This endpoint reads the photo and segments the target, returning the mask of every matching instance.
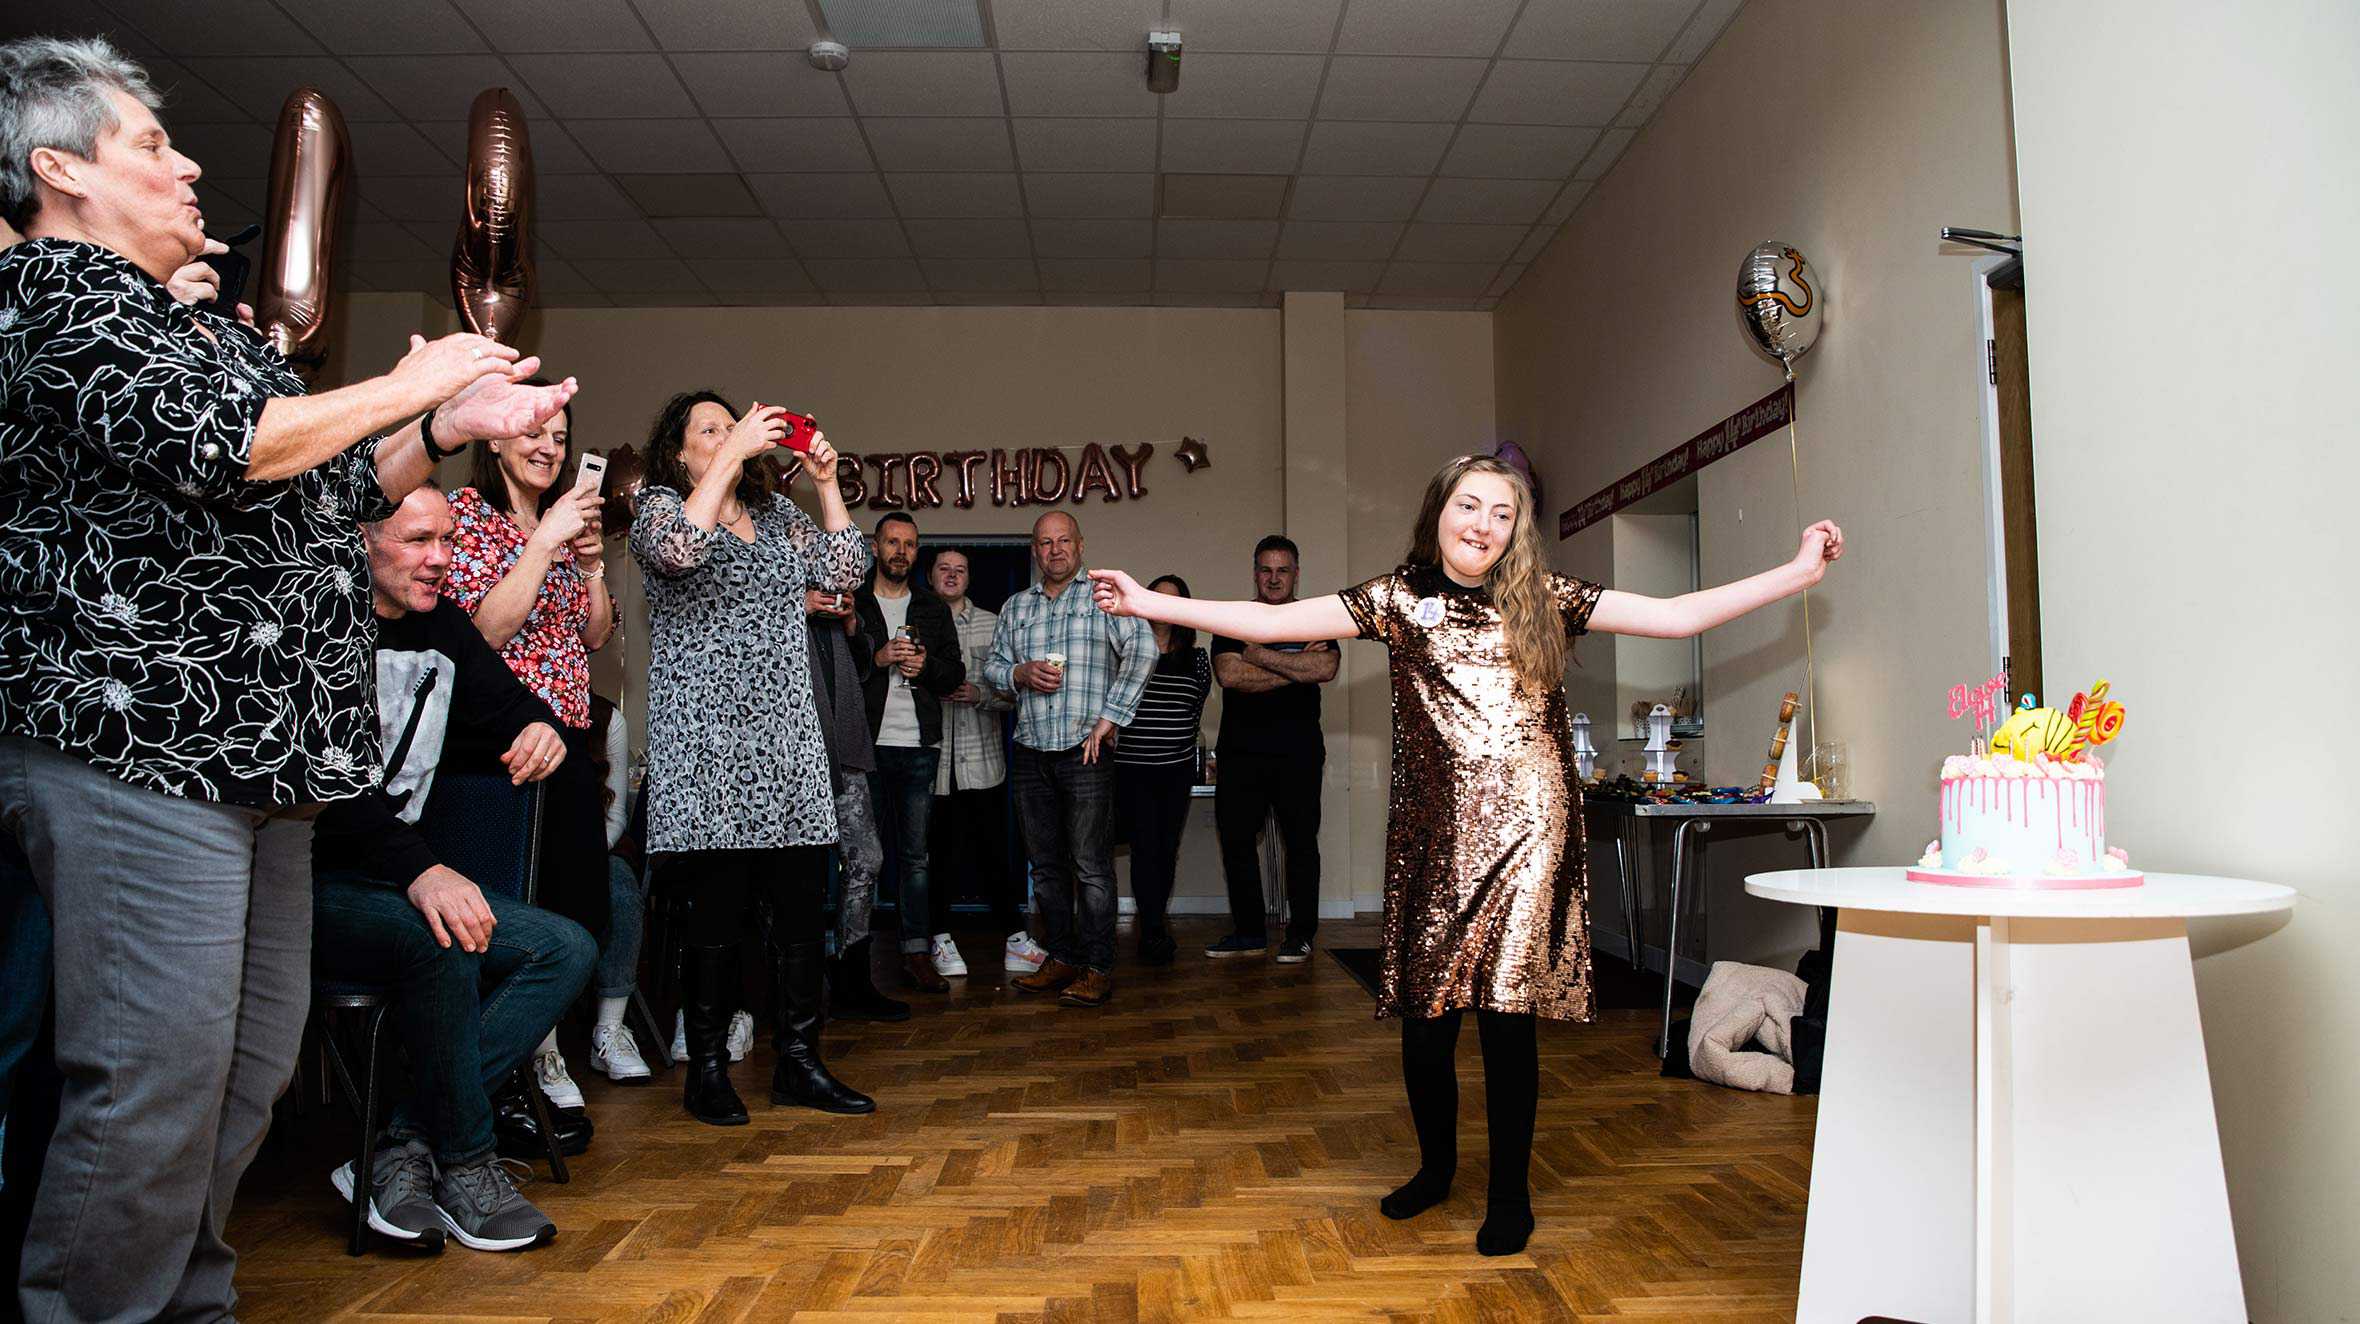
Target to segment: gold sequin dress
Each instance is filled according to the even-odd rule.
[[[1339,595],[1364,636],[1389,647],[1393,735],[1379,1016],[1432,1017],[1453,1009],[1476,1008],[1582,1021],[1594,1019],[1584,841],[1569,711],[1562,684],[1540,691],[1515,683],[1498,610],[1487,589],[1461,587],[1435,567],[1404,567]],[[1552,590],[1569,637],[1581,634],[1602,589],[1594,583],[1552,574]]]

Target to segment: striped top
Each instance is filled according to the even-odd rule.
[[[1185,660],[1160,663],[1147,682],[1132,723],[1125,728],[1115,745],[1115,761],[1132,766],[1166,766],[1193,761],[1199,741],[1202,711],[1212,684],[1210,661],[1205,649],[1195,648]]]

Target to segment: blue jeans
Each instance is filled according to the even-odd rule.
[[[588,981],[598,954],[589,933],[573,921],[497,894],[483,894],[496,922],[487,952],[441,947],[402,888],[336,872],[319,879],[314,906],[314,964],[320,979],[391,985],[394,991],[392,1014],[409,1054],[413,1091],[389,1111],[387,1133],[395,1140],[422,1139],[443,1165],[472,1163],[494,1152],[492,1091],[525,1060]]]
[[[1044,948],[1053,959],[1101,973],[1112,973],[1117,902],[1112,857],[1113,766],[1110,754],[1084,764],[1081,748],[1043,753],[1019,744],[1014,747],[1011,774],[1019,821],[1032,874],[1033,895]]]
[[[646,913],[646,886],[640,876],[621,857],[609,855],[609,918],[604,947],[600,950],[596,973],[596,988],[600,997],[628,997],[636,987],[636,974],[642,947]]]
[[[938,748],[879,746],[875,749],[877,769],[869,775],[879,836],[893,847],[898,858],[899,885],[897,899],[902,951],[906,953],[926,953],[934,930],[930,927],[928,829],[939,757]]]

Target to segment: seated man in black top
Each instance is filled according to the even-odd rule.
[[[1265,953],[1268,944],[1258,843],[1265,818],[1274,812],[1284,848],[1288,923],[1277,961],[1292,964],[1308,961],[1317,924],[1320,883],[1319,831],[1324,754],[1318,687],[1336,679],[1340,655],[1331,640],[1263,646],[1216,635],[1211,649],[1215,678],[1225,691],[1217,746],[1216,823],[1235,932],[1205,949],[1209,958]],[[1274,605],[1295,601],[1299,567],[1297,546],[1283,535],[1263,537],[1254,550],[1254,575],[1258,601]]]
[[[375,672],[386,771],[380,787],[322,810],[314,831],[314,970],[319,978],[386,984],[395,990],[391,1015],[408,1052],[413,1089],[393,1106],[374,1165],[369,1222],[382,1235],[440,1250],[446,1231],[474,1250],[514,1250],[544,1244],[554,1236],[554,1224],[519,1194],[496,1159],[490,1091],[520,1065],[589,980],[597,955],[591,936],[573,921],[483,890],[439,861],[416,827],[449,740],[507,747],[499,758],[517,784],[546,778],[566,755],[547,706],[518,681],[461,608],[438,594],[452,560],[452,516],[441,491],[426,485],[411,493],[389,519],[365,529],[376,617]],[[348,1200],[356,1196],[349,1162],[331,1176]]]

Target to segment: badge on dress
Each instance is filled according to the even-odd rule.
[[[1438,596],[1430,596],[1420,600],[1415,609],[1414,618],[1421,627],[1431,628],[1442,622],[1445,612],[1444,604]]]

